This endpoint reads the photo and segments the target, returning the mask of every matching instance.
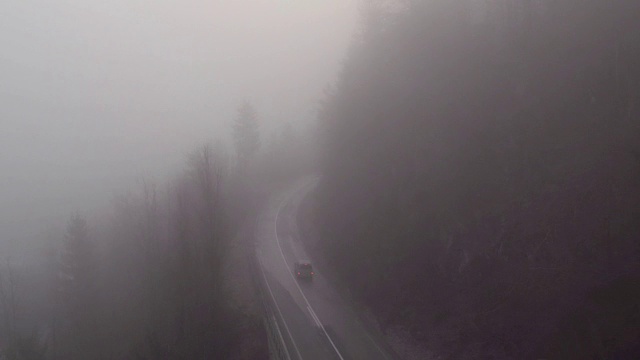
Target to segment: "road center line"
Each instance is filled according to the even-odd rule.
[[[269,284],[265,273],[263,269],[262,263],[260,263],[260,268],[268,290],[282,321],[295,349],[298,359],[302,360],[303,359],[300,353],[293,337],[286,322],[273,293]],[[287,348],[286,344],[283,343],[284,348],[288,359],[290,360],[291,358]],[[279,328],[277,328],[278,332],[279,332]],[[277,327],[277,322],[275,326]]]
[[[275,218],[274,226],[274,230],[278,247],[284,263],[287,269],[289,274],[293,280],[294,283],[298,289],[307,305],[310,310],[315,314],[312,307],[303,292],[292,273],[292,272],[287,262],[285,257],[281,246],[279,237],[277,233],[277,223],[279,214],[286,200],[285,198],[280,204],[277,212]],[[345,360],[344,359],[329,335],[322,324],[319,320],[316,315],[315,317],[319,323],[320,328],[323,332],[327,338],[340,359]]]

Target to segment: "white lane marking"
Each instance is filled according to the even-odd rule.
[[[260,263],[260,268],[264,279],[271,297],[281,318],[287,332],[291,340],[299,360],[302,360],[302,356],[300,354],[299,350],[284,318],[277,302],[269,284],[262,266],[262,263]],[[283,345],[288,359],[291,360],[291,357],[288,350],[283,340]],[[284,339],[281,337],[282,340]],[[276,325],[277,327],[277,322]]]
[[[273,322],[274,324],[280,339],[282,345],[285,351],[286,356],[288,360],[291,360],[291,357],[288,350],[279,326],[275,317],[276,316],[272,316]]]
[[[275,218],[274,229],[278,247],[280,251],[283,261],[294,283],[298,289],[307,305],[310,310],[313,310],[308,300],[294,277],[290,268],[287,262],[282,249],[280,243],[279,237],[277,233],[277,223],[279,214],[286,199],[280,203]],[[320,328],[323,332],[327,338],[340,359],[345,360],[344,359],[324,327],[320,322]],[[319,323],[319,318],[316,317]]]
[[[374,345],[380,353],[385,359],[389,359],[385,353],[377,343],[371,336],[369,333],[365,331],[366,336],[369,338],[369,339]]]
[[[318,327],[322,326],[319,319],[313,310],[309,307],[307,307],[308,310],[312,318]]]

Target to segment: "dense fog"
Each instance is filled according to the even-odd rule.
[[[164,181],[168,174],[179,169],[185,156],[196,144],[220,139],[229,145],[232,119],[236,108],[247,99],[258,109],[264,138],[286,123],[303,124],[313,120],[324,88],[335,79],[356,22],[357,1],[301,1],[273,0],[152,2],[148,1],[50,1],[30,0],[4,3],[0,6],[0,161],[2,168],[0,199],[0,249],[21,258],[34,242],[61,223],[74,211],[89,211],[95,217],[116,194],[126,191],[142,178]]]
[[[0,359],[296,359],[428,359],[640,359],[640,3],[636,0],[273,0],[153,2],[149,1],[65,2],[29,1],[0,5],[0,180]]]

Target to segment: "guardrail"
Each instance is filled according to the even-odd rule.
[[[279,322],[284,320],[277,318],[281,315],[274,309],[274,305],[270,297],[261,264],[256,254],[249,255],[249,262],[252,274],[261,274],[261,276],[253,276],[255,288],[258,290],[258,299],[261,305],[262,318],[267,334],[269,350],[269,359],[274,360],[292,360],[285,341]]]

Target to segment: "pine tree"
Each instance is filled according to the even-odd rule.
[[[238,165],[240,169],[246,169],[246,168],[253,158],[254,159],[260,147],[260,140],[259,125],[257,121],[256,111],[252,105],[248,102],[244,102],[238,109],[236,117],[233,126],[233,135],[238,161]]]
[[[93,300],[94,276],[95,274],[93,266],[94,262],[93,253],[93,247],[89,238],[86,220],[78,214],[72,216],[67,225],[66,235],[60,257],[59,272],[58,276],[59,284],[60,298],[66,317],[73,323],[77,325],[90,321],[90,316]]]

